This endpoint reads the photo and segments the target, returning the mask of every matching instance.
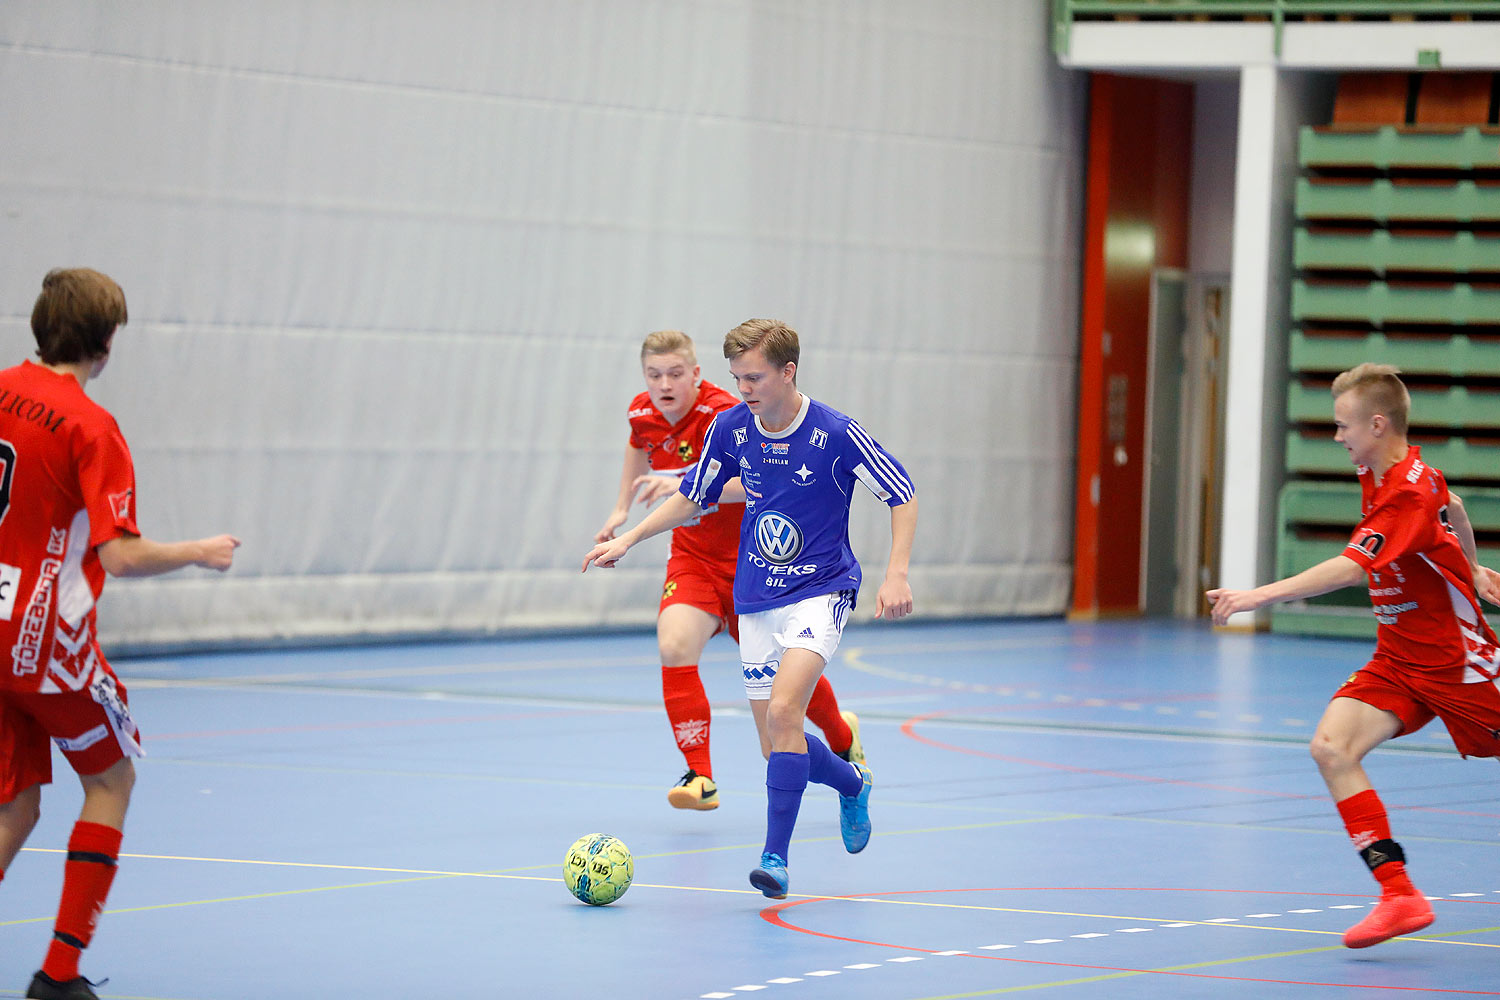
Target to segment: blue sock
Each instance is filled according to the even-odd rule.
[[[863,786],[863,777],[854,765],[837,756],[817,737],[808,732],[807,737],[810,781],[832,787],[841,795],[850,796],[859,794]]]
[[[785,861],[788,857],[789,845],[808,778],[809,768],[809,755],[789,752],[773,752],[768,760],[766,776],[768,802],[767,817],[767,832],[764,851],[780,855]]]

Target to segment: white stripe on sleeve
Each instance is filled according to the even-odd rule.
[[[892,494],[903,503],[910,501],[914,491],[911,483],[894,462],[857,422],[851,420],[848,429],[849,436],[874,470],[866,470],[868,474],[881,479],[888,491],[885,496],[881,496],[882,491],[875,489],[865,477],[860,477],[881,500],[888,500]],[[859,474],[860,466],[854,470]]]

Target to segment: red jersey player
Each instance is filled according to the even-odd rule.
[[[1354,845],[1383,889],[1373,912],[1343,935],[1347,947],[1363,948],[1432,924],[1434,912],[1406,875],[1404,851],[1391,838],[1386,811],[1362,767],[1362,759],[1383,741],[1417,731],[1435,717],[1442,719],[1462,756],[1500,757],[1500,656],[1495,635],[1483,618],[1478,599],[1497,601],[1496,573],[1478,564],[1472,527],[1458,497],[1451,494],[1441,473],[1423,462],[1419,449],[1406,441],[1410,397],[1392,365],[1363,364],[1340,375],[1333,383],[1336,436],[1357,467],[1363,495],[1362,518],[1342,553],[1290,578],[1247,591],[1220,589],[1208,592],[1215,624],[1225,624],[1232,614],[1358,584],[1366,579],[1379,629],[1374,657],[1336,692],[1318,725],[1310,749]]]
[[[63,890],[50,949],[25,996],[47,1000],[86,1000],[97,995],[78,972],[79,955],[91,940],[115,872],[124,818],[134,780],[133,757],[140,755],[139,733],[129,711],[126,692],[102,654],[95,631],[95,605],[106,575],[146,577],[190,565],[225,570],[239,541],[230,536],[161,544],[141,536],[135,521],[135,483],[131,455],[113,417],[85,395],[86,383],[105,368],[116,328],[128,320],[124,295],[115,281],[93,270],[75,269],[48,273],[30,319],[40,358],[0,372],[0,880],[40,818],[40,787],[51,780],[50,740],[55,741],[83,784],[84,804],[69,841]]]
[[[689,768],[667,797],[675,808],[706,810],[719,806],[710,753],[710,704],[698,674],[698,662],[708,640],[724,629],[738,642],[738,623],[732,595],[743,503],[721,503],[673,532],[657,623],[664,701],[675,740]],[[596,544],[611,540],[628,517],[632,500],[647,504],[677,491],[681,476],[694,466],[707,429],[715,414],[738,404],[737,397],[702,379],[691,339],[680,331],[666,330],[647,335],[640,354],[647,390],[633,398],[628,412],[631,434],[626,447],[616,506],[595,538]],[[841,711],[827,678],[820,680],[805,714],[826,734],[829,747],[847,759],[864,762],[855,713]],[[744,499],[737,479],[724,495]]]

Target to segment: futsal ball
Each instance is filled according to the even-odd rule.
[[[564,880],[567,888],[577,899],[590,905],[600,906],[612,903],[625,893],[633,880],[633,858],[625,844],[617,838],[601,833],[593,833],[581,837],[571,845],[567,852],[564,865]]]

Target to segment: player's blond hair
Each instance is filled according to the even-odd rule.
[[[687,334],[678,330],[660,330],[648,334],[642,343],[641,360],[643,364],[648,356],[662,354],[677,354],[683,356],[692,366],[697,364],[693,341]]]
[[[798,333],[782,321],[772,319],[752,319],[744,322],[726,334],[723,351],[726,359],[732,360],[751,350],[760,349],[766,360],[777,369],[799,362],[800,348]]]
[[[1396,433],[1403,435],[1407,432],[1410,408],[1410,397],[1407,389],[1398,376],[1401,370],[1392,364],[1363,363],[1338,375],[1332,385],[1332,395],[1336,399],[1348,392],[1355,392],[1367,415],[1383,414]]]
[[[129,321],[123,290],[115,281],[106,275],[88,268],[53,269],[44,278],[42,291],[35,302],[31,317],[31,326],[38,348],[36,354],[46,364],[61,364],[95,360],[108,355],[111,336],[117,327]]]

